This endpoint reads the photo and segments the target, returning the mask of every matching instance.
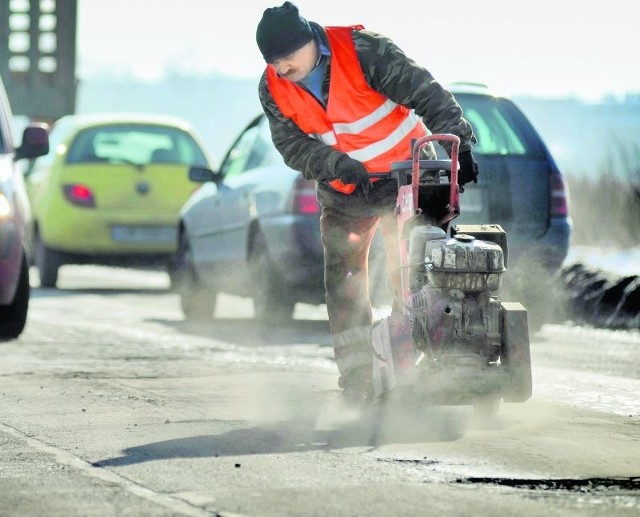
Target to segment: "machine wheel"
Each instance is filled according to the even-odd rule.
[[[35,242],[34,251],[35,257],[34,262],[39,272],[40,280],[40,286],[43,288],[55,288],[58,277],[58,270],[63,264],[62,254],[47,247],[42,240],[41,236],[37,232]]]
[[[28,260],[24,251],[20,271],[20,276],[16,292],[13,301],[8,306],[0,306],[0,320],[2,323],[0,326],[0,339],[15,339],[23,332],[26,323],[30,293],[29,272]]]
[[[263,234],[258,233],[254,239],[250,257],[250,266],[252,281],[254,310],[255,318],[259,323],[272,325],[291,322],[295,306],[295,301],[290,297],[283,280],[272,265],[268,252],[266,241]]]
[[[532,396],[532,379],[529,336],[526,310],[519,302],[501,302],[501,317],[502,351],[501,362],[512,380],[503,395],[505,402],[524,402]]]
[[[176,254],[175,267],[172,278],[176,290],[180,297],[181,309],[186,320],[204,320],[212,318],[215,308],[217,296],[217,292],[213,289],[205,285],[199,278],[193,264],[193,260],[191,248],[188,238],[184,232],[181,232]]]

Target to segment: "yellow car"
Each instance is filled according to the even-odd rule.
[[[36,160],[26,175],[26,185],[33,212],[32,242],[33,262],[39,271],[41,287],[56,287],[59,268],[65,264],[96,264],[133,267],[167,265],[171,274],[171,261],[177,247],[177,226],[179,209],[194,190],[194,184],[187,178],[190,166],[210,164],[196,131],[185,121],[175,117],[145,114],[106,113],[65,116],[56,121],[49,134],[50,153]]]

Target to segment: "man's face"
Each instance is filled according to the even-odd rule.
[[[276,69],[279,75],[293,82],[297,82],[302,80],[312,71],[316,64],[318,51],[316,42],[313,38],[301,48],[286,56],[279,58],[271,63]]]

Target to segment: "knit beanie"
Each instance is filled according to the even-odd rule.
[[[300,16],[297,6],[286,0],[281,6],[266,9],[257,27],[256,36],[257,44],[266,62],[271,63],[277,59],[288,55],[301,48],[313,38],[313,32],[307,20]]]

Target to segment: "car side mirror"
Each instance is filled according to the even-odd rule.
[[[48,126],[45,124],[31,124],[25,128],[23,132],[22,144],[15,150],[14,161],[27,158],[31,159],[48,154],[49,150],[49,145]]]
[[[200,183],[213,182],[217,184],[221,182],[223,176],[218,172],[213,171],[207,167],[197,166],[192,166],[189,170],[189,180]]]

